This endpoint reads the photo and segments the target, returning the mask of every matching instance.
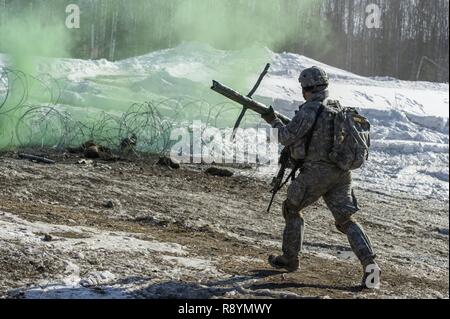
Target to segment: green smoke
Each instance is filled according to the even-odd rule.
[[[14,130],[18,120],[23,114],[24,108],[16,108],[24,96],[31,101],[40,101],[44,103],[49,103],[51,98],[50,88],[46,87],[40,82],[33,79],[39,75],[38,62],[39,57],[69,57],[69,35],[62,16],[54,16],[42,6],[29,6],[22,7],[19,11],[2,12],[0,24],[0,52],[7,54],[7,67],[15,72],[10,79],[14,83],[10,83],[9,97],[0,112],[7,113],[7,117],[0,115],[0,125],[4,134],[0,134],[0,146],[10,143],[15,143]]]
[[[255,44],[268,47],[276,51],[280,48],[290,47],[299,49],[318,44],[325,46],[330,30],[319,14],[322,0],[190,0],[94,0],[55,0],[51,1],[37,0],[6,1],[3,9],[0,0],[0,50],[15,53],[18,60],[25,55],[66,56],[70,53],[75,58],[107,58],[118,59],[147,53],[153,50],[177,46],[180,42],[193,41],[204,42],[220,49],[242,49]],[[67,15],[65,7],[70,4],[77,4],[81,11],[81,22],[80,29],[67,29],[64,24]]]
[[[0,146],[10,142],[18,120],[24,114],[24,108],[9,112],[7,117],[1,115],[2,111],[13,108],[20,99],[25,87],[31,103],[47,104],[53,101],[51,91],[59,89],[53,84],[43,84],[32,78],[39,75],[39,57],[68,57],[88,59],[106,58],[115,60],[143,54],[160,49],[174,47],[183,42],[195,41],[209,44],[218,49],[236,50],[224,64],[213,64],[218,79],[246,94],[265,64],[271,60],[265,47],[275,50],[291,45],[293,50],[308,46],[320,46],[325,51],[329,29],[317,15],[321,0],[151,0],[55,0],[51,1],[37,0],[22,0],[12,2],[3,7],[0,2],[0,52],[7,54],[10,68],[26,73],[28,80],[12,89],[6,106],[0,112]],[[121,79],[98,78],[92,80],[99,86],[104,82],[115,86],[106,86],[100,96],[87,96],[75,102],[71,101],[63,94],[60,102],[71,107],[72,116],[81,122],[87,113],[91,122],[95,122],[106,112],[117,113],[128,109],[132,103],[147,101],[155,98],[176,97],[178,91],[166,96],[155,86],[155,91],[145,95],[138,94]],[[65,9],[68,4],[78,4],[81,11],[80,29],[66,29],[65,22],[67,15]],[[189,91],[192,98],[212,99],[207,82]],[[180,95],[187,93],[180,89]]]
[[[318,43],[325,45],[330,30],[319,15],[319,10],[323,0],[234,0],[230,1],[218,0],[136,0],[123,2],[108,2],[108,7],[112,12],[119,7],[122,14],[118,16],[119,28],[122,32],[117,44],[119,49],[116,53],[118,57],[147,52],[151,49],[157,49],[174,46],[183,41],[197,41],[207,43],[219,49],[242,49],[254,44],[266,46],[275,51],[282,47],[291,47],[299,49]]]
[[[303,13],[309,12],[312,1],[292,1],[276,0],[254,1],[227,1],[215,0],[211,1],[197,0],[188,0],[178,4],[173,21],[174,28],[181,39],[196,40],[209,43],[218,47],[230,49],[239,49],[247,46],[252,43],[258,43],[273,48],[280,44],[295,39],[299,41],[307,35],[300,32]]]
[[[36,58],[41,56],[48,57],[70,57],[69,50],[70,36],[61,16],[59,18],[52,16],[43,8],[26,9],[14,15],[7,16],[1,25],[0,36],[0,51],[9,55],[10,61],[10,67],[27,73],[31,75],[36,75],[37,71]]]

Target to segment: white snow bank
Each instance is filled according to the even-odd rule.
[[[297,79],[300,71],[311,66],[319,66],[325,69],[329,75],[331,84],[330,89],[331,97],[342,100],[342,104],[363,109],[394,110],[419,115],[443,117],[448,118],[449,114],[448,104],[449,100],[448,96],[449,86],[443,83],[419,82],[403,81],[391,78],[367,78],[330,66],[300,55],[286,53],[282,54],[272,54],[273,59],[271,79],[264,82],[260,95],[272,97],[278,99],[284,99],[289,96],[294,100],[303,100]]]
[[[143,77],[147,78],[156,73],[164,73],[173,78],[189,80],[204,85],[207,90],[213,78],[220,80],[224,77],[223,72],[228,65],[230,73],[242,74],[241,70],[234,69],[247,64],[255,65],[254,58],[270,61],[273,67],[258,92],[258,96],[290,101],[303,101],[297,78],[302,69],[315,65],[324,68],[330,76],[332,96],[339,98],[347,105],[370,109],[387,110],[397,110],[418,115],[449,117],[448,83],[413,82],[384,77],[363,77],[350,72],[333,67],[301,55],[289,53],[276,54],[267,49],[252,48],[242,51],[228,51],[218,50],[204,44],[194,43],[185,43],[174,48],[157,51],[149,54],[116,62],[110,62],[104,59],[98,60],[60,59],[41,59],[39,70],[59,78],[66,78],[72,81],[79,81],[112,76],[126,76],[135,81]],[[0,55],[0,67],[5,64],[5,56]],[[249,74],[249,84],[252,78],[258,74]]]
[[[356,107],[373,123],[373,158],[380,159],[405,155],[411,156],[410,160],[397,162],[397,173],[410,168],[408,162],[415,167],[429,165],[426,159],[433,158],[433,169],[441,171],[449,165],[448,153],[449,135],[449,83],[439,83],[403,81],[387,77],[366,77],[333,67],[298,54],[286,53],[277,54],[263,48],[250,48],[240,51],[228,51],[218,50],[204,44],[194,43],[185,43],[174,48],[158,51],[145,55],[115,62],[109,62],[105,60],[89,61],[72,59],[42,60],[40,70],[66,82],[61,97],[61,103],[68,107],[73,106],[79,111],[82,106],[84,111],[112,109],[116,112],[127,110],[131,103],[159,98],[190,97],[195,100],[205,100],[213,104],[224,100],[209,89],[212,79],[218,80],[245,93],[251,88],[266,62],[271,62],[272,68],[254,97],[260,101],[272,105],[282,113],[292,116],[303,99],[297,77],[302,70],[313,65],[320,66],[328,72],[331,82],[330,88],[331,98],[339,99],[343,105]],[[370,170],[373,166],[369,163],[368,170],[364,170],[365,177],[360,173],[362,180],[369,179],[383,171],[387,180],[376,180],[381,189],[386,184],[392,184],[395,191],[397,176],[383,166],[374,163],[379,171],[375,173]],[[440,179],[435,179],[438,187],[433,182],[424,184],[427,193],[440,194],[439,198],[448,200],[448,182],[442,184]],[[408,191],[421,197],[423,189],[419,190],[412,183]],[[404,184],[397,189],[404,191]],[[238,82],[235,77],[241,77]],[[2,59],[0,55],[0,68]]]

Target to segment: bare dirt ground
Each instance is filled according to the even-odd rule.
[[[280,194],[270,214],[265,211],[270,198],[268,182],[252,177],[245,177],[245,171],[237,171],[234,177],[214,177],[203,173],[207,166],[184,166],[176,171],[155,165],[154,158],[112,162],[99,161],[76,164],[80,159],[73,155],[51,154],[57,161],[57,165],[45,165],[17,159],[14,153],[4,153],[0,158],[0,297],[7,298],[449,298],[449,272],[448,201],[420,200],[394,194],[382,194],[356,188],[362,210],[357,217],[372,238],[383,272],[381,289],[376,291],[361,291],[358,287],[362,271],[344,236],[335,229],[332,217],[321,201],[305,212],[307,227],[305,250],[301,258],[301,270],[288,274],[270,269],[266,263],[267,255],[279,253],[284,222],[280,212],[285,190]]]

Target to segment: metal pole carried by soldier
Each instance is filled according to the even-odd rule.
[[[376,256],[369,238],[363,228],[353,217],[359,208],[352,186],[352,170],[360,167],[367,158],[370,139],[364,130],[370,131],[370,124],[353,109],[341,107],[338,101],[329,99],[329,78],[325,71],[317,67],[304,69],[299,78],[306,102],[302,105],[291,122],[287,124],[279,119],[272,108],[263,117],[272,127],[278,129],[279,142],[289,150],[292,161],[296,162],[300,172],[293,180],[288,189],[287,198],[284,202],[282,210],[285,221],[283,237],[282,256],[269,256],[269,262],[272,267],[293,272],[299,270],[299,255],[302,250],[305,227],[303,210],[322,198],[333,215],[337,229],[348,237],[351,248],[363,266],[362,287],[374,288],[369,282],[374,273],[379,276],[380,269],[375,261]]]

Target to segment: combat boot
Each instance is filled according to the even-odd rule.
[[[268,259],[269,264],[274,268],[279,269],[284,269],[288,271],[289,272],[294,272],[298,270],[299,268],[299,262],[298,258],[289,258],[283,255],[279,256],[275,256],[271,255]]]

